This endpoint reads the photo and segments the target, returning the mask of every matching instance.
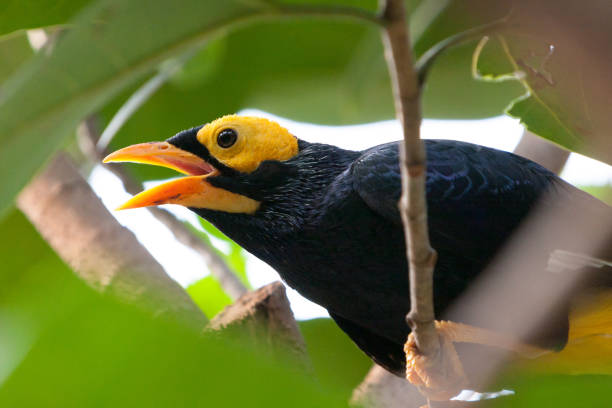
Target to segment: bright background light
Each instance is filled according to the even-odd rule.
[[[98,165],[92,173],[89,180],[94,190],[123,226],[128,227],[166,270],[168,274],[183,286],[187,286],[209,274],[205,264],[194,251],[178,243],[169,231],[145,209],[116,212],[112,210],[127,200],[131,196],[124,191],[120,180]],[[332,144],[346,149],[362,150],[372,146],[401,139],[401,129],[398,121],[387,121],[361,125],[345,126],[325,126],[296,122],[256,110],[244,110],[240,114],[271,118],[290,130],[296,136],[306,141]],[[424,120],[422,127],[422,137],[430,139],[451,139],[465,141],[512,152],[520,139],[523,129],[517,120],[504,116],[494,118],[470,121],[448,120]],[[561,175],[569,183],[580,186],[612,184],[612,167],[602,163],[577,154],[572,153]],[[249,254],[247,260],[247,271],[249,279],[255,288],[279,279],[278,274],[265,263]],[[288,296],[296,318],[301,319],[328,316],[326,310],[302,297],[295,291],[288,287]],[[167,209],[182,219],[188,221],[197,228],[201,228],[195,214],[180,206],[166,205]],[[145,183],[148,188],[165,180]],[[158,135],[157,139],[162,140],[172,135]],[[224,245],[219,240],[215,244]]]

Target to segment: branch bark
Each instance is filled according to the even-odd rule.
[[[228,334],[236,339],[242,337],[246,331],[251,341],[260,346],[260,350],[267,350],[276,358],[284,359],[288,356],[298,363],[299,367],[312,372],[312,367],[306,351],[306,344],[291,310],[284,285],[277,281],[250,292],[241,297],[234,303],[228,306],[210,322],[209,329],[216,331],[223,331],[224,335]],[[238,336],[232,336],[235,331],[239,331]]]
[[[434,323],[433,292],[433,271],[436,260],[436,252],[430,247],[427,223],[427,213],[425,192],[426,156],[424,145],[420,137],[421,114],[420,105],[420,93],[418,75],[415,69],[406,22],[406,14],[403,0],[381,0],[382,16],[386,23],[383,32],[386,57],[392,82],[396,112],[403,126],[404,138],[403,148],[400,149],[402,178],[402,196],[399,205],[404,227],[409,267],[411,310],[407,317],[407,321],[413,331],[419,352],[425,355],[436,355],[440,346]]]
[[[375,364],[370,370],[360,385],[354,391],[351,400],[351,404],[361,407],[370,408],[418,408],[427,402],[418,389],[407,381],[392,374],[383,368]]]
[[[120,225],[104,206],[67,156],[60,153],[18,196],[17,206],[29,219],[43,237],[65,262],[89,285],[102,292],[109,293],[122,300],[133,303],[157,316],[167,317],[181,322],[197,330],[203,330],[208,320],[183,289],[169,277],[157,262],[142,246],[131,232]]]
[[[556,174],[560,173],[568,160],[570,152],[526,130],[525,130],[519,143],[515,148],[514,153],[529,159],[543,166]]]
[[[249,291],[223,259],[208,245],[199,238],[171,213],[161,208],[155,207],[148,207],[149,212],[169,229],[180,243],[193,249],[202,257],[212,275],[216,278],[223,289],[232,300],[236,300]],[[105,154],[96,148],[98,131],[93,117],[89,117],[79,128],[81,150],[93,163],[100,163]],[[137,181],[126,172],[123,166],[115,164],[104,166],[120,179],[126,191],[133,195],[140,193],[144,189],[141,183]]]

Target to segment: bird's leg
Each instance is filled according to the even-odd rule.
[[[406,379],[418,388],[423,395],[432,400],[447,400],[458,394],[468,383],[463,367],[451,339],[454,332],[448,332],[441,323],[447,323],[435,321],[440,341],[440,346],[436,355],[426,355],[419,352],[414,335],[410,333],[404,347],[406,358]]]
[[[505,349],[525,357],[534,358],[546,352],[542,349],[515,341],[495,332],[469,325],[447,321],[436,321],[435,324],[440,340],[439,352],[435,355],[430,356],[421,354],[418,349],[413,335],[410,334],[404,348],[406,355],[407,366],[406,377],[413,385],[418,387],[422,394],[433,400],[447,400],[456,395],[469,384],[469,382],[453,343],[458,342],[473,343]]]

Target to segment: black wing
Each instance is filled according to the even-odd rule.
[[[499,247],[519,224],[540,196],[557,177],[540,165],[513,154],[472,144],[447,140],[426,140],[427,160],[427,175],[426,188],[431,239],[435,249],[450,251],[467,260],[481,264],[486,263]],[[354,188],[369,207],[381,216],[399,226],[401,221],[397,205],[401,192],[401,178],[398,161],[398,143],[390,143],[367,150],[355,163],[352,169]]]
[[[433,247],[438,251],[439,257],[435,275],[435,306],[438,316],[469,285],[520,223],[544,191],[558,178],[547,170],[535,163],[513,154],[471,144],[454,141],[428,140],[426,144],[428,162],[426,188],[428,207],[430,236]],[[401,219],[397,205],[401,192],[401,177],[398,160],[398,143],[390,143],[367,150],[351,167],[353,188],[370,208],[381,217],[401,229]],[[332,316],[353,341],[378,363],[392,372],[401,376],[405,368],[402,339],[398,338],[392,342],[359,325],[336,316]],[[561,324],[554,335],[563,339],[567,333],[567,324]],[[402,270],[391,273],[408,273]]]

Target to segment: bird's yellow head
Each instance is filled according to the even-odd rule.
[[[252,173],[257,170],[262,162],[271,161],[287,161],[298,154],[298,139],[277,123],[263,118],[228,115],[202,126],[181,132],[164,142],[144,143],[123,148],[111,154],[104,159],[104,163],[113,162],[131,162],[151,164],[171,168],[188,176],[161,185],[138,194],[118,209],[124,209],[167,204],[178,204],[190,207],[237,213],[254,213],[259,207],[260,203],[254,199],[211,185],[212,179],[228,173],[237,174]]]
[[[297,139],[277,123],[263,118],[232,115],[227,115],[205,125],[197,132],[197,139],[210,153],[216,160],[233,169],[245,173],[249,173],[255,170],[262,161],[270,160],[285,161],[296,155],[298,151]]]

